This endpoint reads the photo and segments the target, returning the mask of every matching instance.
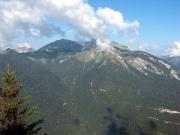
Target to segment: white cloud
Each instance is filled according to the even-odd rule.
[[[145,51],[145,46],[143,45],[139,45],[138,48],[138,50]]]
[[[111,48],[110,43],[111,45],[111,41],[107,39],[104,40],[98,39],[97,38],[96,43],[100,49],[105,50],[110,50]]]
[[[164,49],[161,44],[155,43],[142,42],[142,43],[136,46],[135,45],[133,46],[135,50],[138,50],[147,52],[152,54],[156,56],[162,56],[167,55],[167,48],[165,47]]]
[[[22,43],[18,43],[16,46],[16,48],[14,48],[17,52],[21,53],[30,51],[34,50],[32,49],[32,45],[30,43],[24,42]]]
[[[31,48],[31,44],[30,44],[26,42],[22,43],[18,43],[17,46],[19,48],[29,48],[27,49]]]
[[[180,42],[178,41],[176,41],[174,42],[175,46],[174,48],[170,50],[170,56],[180,56]]]
[[[115,11],[109,8],[100,8],[96,11],[91,5],[82,0],[39,0],[34,4],[35,0],[0,0],[0,44],[8,44],[21,35],[25,35],[37,38],[48,37],[59,34],[63,35],[64,33],[60,28],[53,24],[49,24],[46,19],[48,17],[53,18],[60,22],[63,22],[67,24],[79,34],[77,37],[93,38],[97,38],[101,40],[108,40],[108,30],[113,29],[118,31],[118,33],[122,33],[123,35],[132,37],[138,34],[137,30],[139,26],[138,21],[129,22],[124,20],[123,15],[119,11]]]
[[[9,45],[16,38],[21,35],[25,35],[34,37],[39,36],[43,37],[47,37],[57,34],[63,34],[63,33],[58,27],[48,24],[44,19],[45,15],[40,7],[36,6],[31,6],[30,0],[25,1],[19,0],[14,1],[14,0],[7,1],[3,1],[1,0],[0,3],[0,17],[1,15],[0,22],[0,35],[1,39],[0,44],[4,44]]]
[[[121,32],[123,32],[124,35],[129,35],[130,33],[130,32],[134,34],[131,36],[135,36],[138,35],[137,29],[139,28],[139,22],[137,21],[129,22],[125,21],[123,15],[118,11],[113,10],[109,8],[99,8],[97,11],[97,15],[106,23],[117,30]]]
[[[72,0],[74,1],[70,0],[54,0],[48,1],[50,0],[44,0],[48,3],[49,1],[51,5],[52,3],[54,5],[53,8],[55,6],[59,8],[60,9],[64,9],[64,8],[68,9],[68,8],[77,6],[82,3],[82,0]]]
[[[58,3],[58,6],[52,6],[48,15],[51,16],[55,17],[55,18],[68,24],[74,29],[81,35],[91,38],[98,38],[96,37],[102,38],[106,36],[104,36],[105,32],[105,27],[106,27],[101,20],[97,17],[93,8],[88,4],[82,1],[78,0],[78,2],[72,2],[75,4],[73,5],[70,0],[65,0],[67,1],[60,0],[63,1],[61,6],[61,3]],[[58,1],[56,0],[54,1],[47,1],[47,4],[50,5],[56,1]],[[67,3],[67,4],[64,3],[68,2]],[[69,4],[70,3],[72,4]],[[63,6],[64,5],[66,6]]]
[[[40,34],[40,30],[32,28],[30,28],[30,32],[33,36],[38,37]]]

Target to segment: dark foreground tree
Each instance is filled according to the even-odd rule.
[[[2,81],[0,91],[0,135],[36,135],[41,129],[41,127],[39,127],[39,124],[43,122],[43,120],[38,120],[34,122],[30,123],[30,121],[31,115],[38,109],[35,107],[30,107],[27,103],[27,98],[21,98],[19,95],[19,94],[21,90],[21,86],[18,81],[17,81],[15,72],[10,70],[10,68],[8,64],[6,71],[2,74]]]

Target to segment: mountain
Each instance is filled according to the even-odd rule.
[[[180,70],[180,56],[176,56],[172,57],[168,56],[162,57],[164,60],[171,64],[178,70]]]
[[[35,51],[33,48],[24,46],[19,46],[17,47],[12,49],[10,48],[4,48],[0,49],[0,54],[4,54],[10,51],[16,51],[18,53],[26,53]]]
[[[53,59],[57,59],[59,57],[67,55],[72,55],[80,51],[82,47],[80,44],[74,41],[62,39],[60,40],[58,40],[47,45],[34,52],[30,53],[33,57],[40,58]]]
[[[25,90],[23,94],[27,95],[31,95],[32,103],[38,105],[40,109],[40,116],[45,118],[44,130],[50,134],[57,135],[61,134],[64,135],[149,135],[170,134],[175,135],[180,134],[180,75],[174,68],[163,60],[145,52],[139,51],[132,51],[127,47],[114,42],[111,43],[111,47],[107,50],[102,49],[96,44],[95,40],[81,44],[73,41],[62,39],[49,44],[38,50],[33,52],[23,53],[18,53],[12,50],[5,53],[0,54],[0,65],[3,70],[6,63],[10,63],[17,71],[18,75],[22,81]]]
[[[34,49],[28,46],[19,46],[13,50],[17,51],[16,52],[20,53],[24,53],[36,51]]]

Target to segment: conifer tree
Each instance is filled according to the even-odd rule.
[[[8,64],[6,71],[2,74],[2,81],[0,91],[0,135],[36,135],[41,129],[41,127],[39,127],[39,124],[43,122],[43,120],[38,120],[34,122],[30,123],[29,120],[30,122],[31,115],[38,109],[35,107],[31,107],[25,102],[27,102],[27,98],[21,98],[19,94],[21,90],[21,86],[18,81],[17,81],[15,72],[10,70],[10,68]]]

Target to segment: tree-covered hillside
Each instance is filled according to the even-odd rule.
[[[94,41],[89,42],[82,45],[73,41],[65,40],[59,40],[48,45],[32,53],[17,53],[11,50],[8,51],[0,55],[0,65],[2,70],[6,64],[9,63],[15,68],[24,86],[27,90],[26,93],[32,95],[33,102],[39,106],[41,114],[44,117],[46,122],[44,126],[46,130],[49,134],[78,135],[151,135],[167,134],[176,135],[180,133],[180,129],[179,125],[180,121],[180,97],[180,84],[179,75],[172,66],[160,59],[145,52],[137,51],[132,51],[127,48],[116,43],[112,43],[111,49],[107,50],[101,50]]]

